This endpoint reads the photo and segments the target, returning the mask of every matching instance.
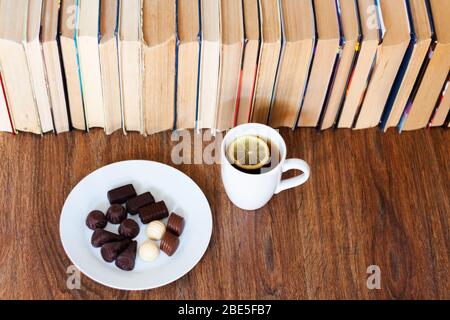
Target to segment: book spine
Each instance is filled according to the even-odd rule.
[[[410,2],[409,0],[405,0],[406,7],[407,13],[410,29],[410,37],[411,37],[409,45],[398,72],[393,85],[389,94],[383,114],[381,119],[380,126],[383,131],[387,130],[386,126],[392,111],[393,106],[400,90],[402,84],[406,75],[417,40],[417,36],[415,32],[415,28],[413,19],[412,14]]]
[[[234,116],[234,126],[237,126],[239,110],[241,98],[242,85],[243,75],[244,62],[244,58],[242,58],[239,74],[238,85],[237,95],[236,100]],[[243,45],[243,57],[245,56],[246,46],[247,45],[246,40],[244,40]]]
[[[332,92],[336,79],[341,61],[344,46],[346,41],[343,30],[342,24],[341,13],[340,0],[335,0],[337,20],[338,21],[339,37],[339,46],[338,50],[334,64],[330,82],[328,86],[323,105],[321,109],[321,115],[320,113],[317,129],[320,130],[322,129],[323,123],[328,107]]]
[[[245,23],[244,18],[245,20],[244,13],[244,0],[241,0],[242,16],[243,37],[242,46],[242,54],[240,68],[239,76],[237,93],[235,106],[234,119],[234,126],[236,126],[238,121],[238,117],[241,98],[242,82],[243,78],[244,64],[244,60],[248,41]]]
[[[68,128],[70,132],[73,128],[71,115],[70,110],[70,105],[68,89],[67,84],[67,78],[66,71],[64,65],[64,57],[62,52],[61,37],[61,27],[63,10],[60,1],[58,4],[58,17],[57,30],[60,32],[57,32],[56,40],[58,51],[59,58],[59,62],[61,73],[64,97],[66,104],[66,111],[68,122]]]
[[[179,29],[178,25],[179,19],[179,5],[178,0],[175,0],[175,64],[174,87],[174,109],[173,130],[177,130],[177,112],[178,92],[178,88],[179,68],[179,52],[180,46]]]
[[[249,110],[248,119],[248,123],[252,122],[252,118],[254,109],[254,104],[256,97],[255,93],[256,91],[256,86],[261,56],[262,44],[263,40],[262,31],[262,19],[261,4],[259,0],[258,1],[257,7],[258,11],[258,26],[259,24],[258,33],[258,42],[257,59],[254,70],[252,87],[251,92],[251,99],[250,97],[251,104]]]
[[[367,95],[369,87],[371,83],[376,69],[377,69],[377,65],[379,50],[377,52],[374,58],[363,92],[359,102],[356,114],[353,123],[352,127],[356,127]],[[386,31],[383,18],[381,9],[380,0],[375,0],[375,4],[378,22],[379,24],[379,46],[381,46],[383,42]]]
[[[425,1],[425,5],[428,17],[428,20],[430,24],[430,27],[432,38],[436,40],[436,31],[435,26],[434,19],[431,8],[430,0],[423,0]]]
[[[444,98],[448,92],[448,90],[450,83],[450,70],[448,74],[440,95],[435,105],[435,107],[432,116],[431,116],[427,127],[430,128],[431,128],[434,122],[436,116],[439,110],[442,106],[442,101],[443,103]]]
[[[201,74],[202,52],[202,40],[203,42],[202,34],[203,30],[202,25],[202,7],[201,0],[198,0],[198,20],[199,28],[197,38],[199,46],[198,52],[197,81],[197,89],[196,100],[195,121],[195,130],[199,130],[199,114],[200,94]]]
[[[117,69],[119,84],[120,105],[121,113],[121,120],[122,132],[127,135],[126,129],[125,120],[124,99],[122,90],[123,86],[122,79],[121,65],[121,61],[120,36],[120,20],[121,4],[121,0],[117,0],[116,19],[115,26],[114,35],[116,46],[116,51],[118,66],[117,64]]]
[[[383,41],[386,31],[382,12],[381,7],[380,0],[375,0],[376,14],[377,12],[377,18],[379,26],[379,33],[380,43]]]
[[[272,87],[271,100],[270,98],[269,110],[266,122],[266,124],[268,124],[270,120],[272,112],[274,102],[275,98],[275,91],[279,81],[281,62],[282,64],[282,59],[284,55],[285,45],[286,44],[285,33],[284,21],[283,17],[282,10],[281,0],[278,0],[278,13],[280,24],[280,39],[281,37],[280,46],[280,50],[278,54],[277,64],[275,74],[275,80]]]
[[[303,108],[307,91],[311,80],[311,76],[313,67],[315,54],[317,49],[318,39],[319,35],[317,29],[316,12],[314,2],[315,1],[311,0],[310,2],[314,35],[312,40],[313,46],[309,61],[309,65],[307,77],[304,87],[300,104],[298,110],[295,122],[293,128],[293,130],[297,128],[300,120],[300,116]]]
[[[435,50],[437,44],[436,40],[433,40],[432,44],[431,44],[426,58],[422,65],[421,69],[414,85],[413,91],[411,93],[409,97],[400,121],[398,128],[399,132],[403,131],[404,126],[411,111],[416,97],[422,83],[428,67],[430,63]]]
[[[23,32],[22,37],[22,47],[25,54],[26,60],[27,69],[29,77],[28,81],[29,81],[31,87],[33,102],[34,100],[34,107],[37,118],[38,125],[40,129],[40,134],[42,135],[47,132],[44,132],[41,118],[41,114],[40,110],[36,96],[36,90],[34,82],[31,64],[30,60],[30,56],[27,44],[28,38],[27,32],[28,26],[28,16],[30,13],[28,1],[25,5],[25,12],[23,24],[24,24]]]
[[[0,84],[4,99],[7,113],[8,114],[9,122],[11,128],[11,132],[14,136],[16,133],[16,131],[14,126],[9,104],[7,96],[7,92],[6,92],[4,84],[3,79],[1,72],[0,73]]]
[[[360,98],[354,120],[352,125],[353,129],[356,125],[359,119],[366,96],[372,79],[377,65],[378,52],[377,52],[371,66],[367,80],[362,94]]]
[[[437,41],[435,25],[429,0],[425,0],[426,8],[430,25],[432,42],[429,49],[428,53],[421,67],[419,74],[414,84],[413,90],[409,97],[398,126],[398,131],[402,132],[405,125],[408,117],[411,111],[416,97],[422,83],[428,67],[430,63],[436,47],[437,45]]]
[[[358,62],[361,50],[361,47],[363,39],[361,17],[359,13],[359,5],[358,0],[354,0],[355,6],[355,12],[357,19],[358,31],[358,35],[357,42],[355,48],[354,54],[350,68],[350,70],[345,86],[344,90],[342,94],[337,114],[336,116],[335,127],[336,128],[338,127],[342,114],[345,103],[348,96],[349,90],[353,80],[355,73],[356,66]]]
[[[80,0],[76,0],[75,7],[76,7],[75,16],[74,41],[76,55],[77,71],[78,75],[81,94],[81,99],[83,107],[84,115],[84,120],[85,128],[86,132],[89,132],[88,119],[87,120],[88,115],[87,114],[85,105],[84,88],[82,78],[81,69],[81,65],[79,49],[78,37],[79,23]]]

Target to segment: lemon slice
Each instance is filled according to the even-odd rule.
[[[227,157],[231,164],[235,165],[239,168],[246,170],[256,170],[260,169],[266,165],[270,160],[270,150],[268,145],[266,141],[257,136],[251,135],[246,135],[236,139],[228,146],[227,151]]]

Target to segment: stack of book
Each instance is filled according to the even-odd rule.
[[[117,131],[151,134],[167,130],[194,129],[227,130],[237,125],[250,122],[264,123],[276,127],[312,127],[322,130],[333,128],[365,129],[379,126],[383,131],[393,127],[401,131],[433,127],[449,126],[450,116],[450,0],[60,0],[0,0],[0,131],[13,133],[28,132],[37,134],[66,132],[75,129],[88,131],[93,128],[102,128],[107,135]]]

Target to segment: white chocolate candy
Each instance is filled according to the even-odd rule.
[[[146,233],[147,237],[153,240],[161,240],[163,236],[166,231],[166,226],[160,221],[153,221],[147,226]]]
[[[139,251],[139,255],[142,260],[146,262],[151,262],[157,259],[160,253],[160,249],[158,247],[153,241],[147,240],[140,246]]]

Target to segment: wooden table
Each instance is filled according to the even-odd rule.
[[[126,292],[110,289],[82,276],[80,290],[68,290],[66,270],[71,264],[62,247],[59,237],[59,223],[60,211],[69,192],[85,175],[106,164],[127,159],[149,159],[171,164],[171,148],[174,144],[169,132],[145,138],[137,134],[124,136],[119,132],[108,138],[99,130],[87,134],[76,132],[55,136],[40,137],[23,134],[16,136],[0,135],[1,168],[0,173],[0,298],[79,299],[255,299],[333,299],[450,298],[450,130],[435,129],[401,134],[392,131],[386,134],[373,130],[357,132],[345,131],[328,131],[320,134],[313,130],[281,130],[289,149],[289,157],[301,157],[312,165],[312,178],[304,187],[282,193],[274,198],[264,209],[246,213],[235,208],[228,199],[221,183],[219,165],[181,165],[176,167],[191,177],[205,193],[212,208],[214,223],[213,235],[209,248],[201,262],[185,277],[163,288],[142,292]],[[368,290],[366,269],[370,264],[381,267],[381,290]]]

